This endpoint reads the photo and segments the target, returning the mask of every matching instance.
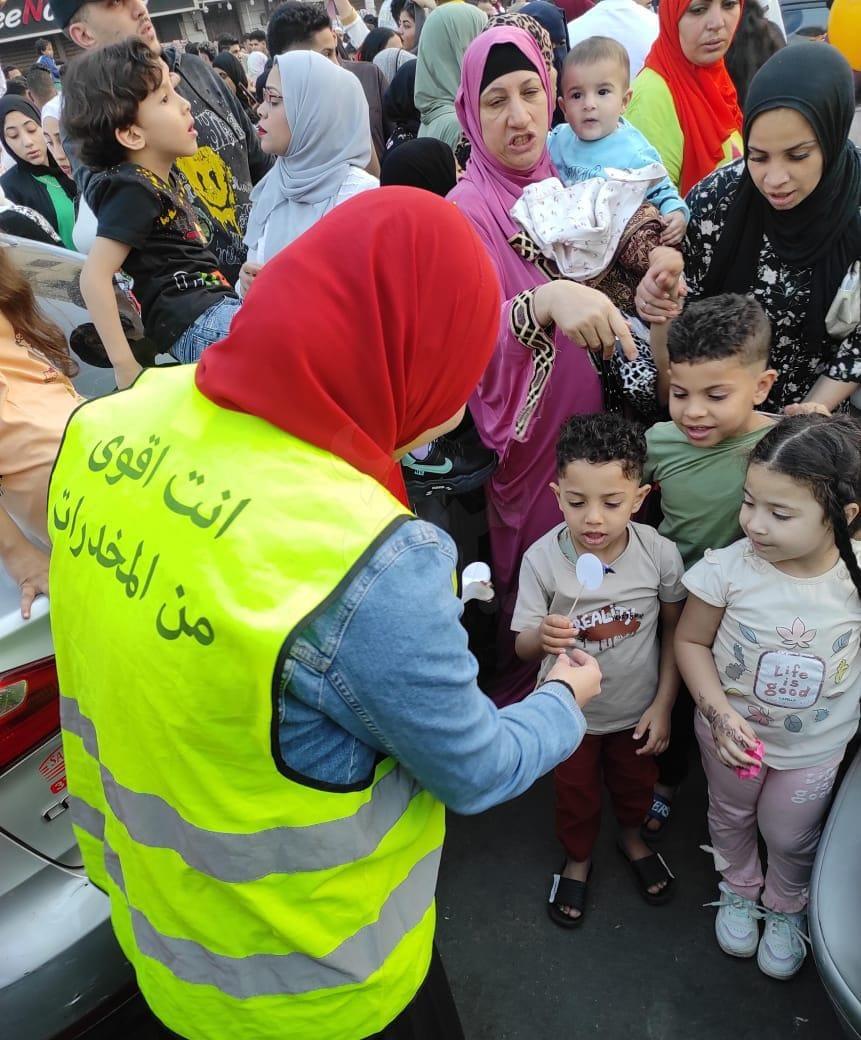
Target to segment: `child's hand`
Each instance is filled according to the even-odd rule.
[[[724,764],[731,768],[758,764],[758,760],[747,753],[747,749],[755,748],[758,738],[746,720],[736,712],[731,710],[719,714],[715,712],[710,716],[709,721],[718,756]]]
[[[643,277],[636,291],[635,301],[638,314],[643,321],[654,324],[661,324],[678,316],[682,309],[681,299],[688,293],[683,274],[684,265],[683,257],[676,249],[666,246],[659,246],[651,250],[649,258],[650,267]]]
[[[29,542],[4,558],[3,563],[20,590],[20,609],[22,618],[29,619],[33,601],[39,595],[48,595],[49,556]]]
[[[665,751],[669,743],[670,731],[670,711],[666,708],[652,704],[643,714],[638,722],[632,738],[639,741],[648,731],[649,736],[643,747],[635,751],[636,756],[647,755],[656,755]]]
[[[596,696],[600,693],[602,677],[600,667],[596,659],[582,650],[574,649],[567,653],[563,651],[558,653],[557,660],[544,681],[561,680],[570,685],[575,693],[575,699],[581,710]]]
[[[566,651],[575,645],[575,629],[570,619],[562,615],[549,615],[543,619],[539,627],[539,634],[542,652],[546,654],[558,655],[561,651]]]
[[[129,361],[114,365],[114,371],[116,383],[118,390],[123,390],[129,387],[135,380],[142,370],[142,368],[133,358]]]
[[[688,223],[682,210],[676,210],[665,216],[660,218],[665,230],[661,233],[660,240],[662,245],[669,246],[676,245],[680,243],[684,237]]]
[[[251,287],[253,281],[262,269],[263,264],[247,261],[242,266],[239,273],[239,280],[241,291],[243,297],[247,294]]]
[[[669,292],[680,287],[680,278],[684,271],[684,260],[682,255],[677,249],[666,246],[659,246],[650,250],[649,261],[650,266],[646,276],[652,275],[657,287]]]

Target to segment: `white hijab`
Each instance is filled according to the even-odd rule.
[[[50,117],[55,119],[59,122],[61,118],[61,105],[62,97],[58,95],[50,100],[42,107],[41,116],[43,122],[46,117]]]
[[[292,135],[287,154],[278,158],[270,171],[255,187],[251,196],[252,207],[245,242],[252,249],[259,247],[265,231],[264,254],[261,258],[264,263],[318,221],[334,206],[339,190],[352,165],[363,170],[371,162],[372,150],[368,104],[357,77],[313,51],[294,51],[276,57],[281,80],[284,110]]]
[[[386,48],[378,53],[372,61],[382,71],[388,86],[397,72],[403,65],[415,60],[417,56],[404,49]]]

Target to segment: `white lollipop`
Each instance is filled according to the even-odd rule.
[[[594,554],[586,553],[578,557],[576,565],[576,575],[583,588],[593,591],[598,589],[602,585],[605,573],[604,566],[600,559]]]
[[[578,557],[576,565],[576,575],[581,588],[569,612],[569,617],[573,615],[583,591],[587,589],[594,592],[602,585],[605,574],[605,569],[601,560],[594,554],[585,553]]]
[[[466,603],[472,600],[478,600],[486,602],[493,600],[495,594],[491,581],[491,570],[487,564],[479,560],[468,565],[462,573],[461,581],[462,585],[462,602]]]

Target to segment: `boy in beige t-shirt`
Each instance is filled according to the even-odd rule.
[[[557,834],[566,851],[566,862],[551,891],[549,910],[553,922],[568,928],[581,922],[586,896],[586,884],[601,817],[601,777],[602,773],[620,826],[620,848],[631,863],[643,897],[650,903],[665,902],[672,892],[672,877],[665,863],[643,841],[638,830],[651,801],[657,771],[654,756],[666,747],[678,679],[671,639],[685,593],[681,581],[683,565],[676,547],[652,528],[630,522],[650,488],[641,482],[646,458],[646,440],[640,428],[615,415],[601,414],[573,417],[563,429],[557,448],[558,482],[551,485],[565,520],[531,546],[523,558],[512,630],[517,631],[516,652],[524,661],[546,656],[542,672],[557,653],[577,646],[597,656],[603,673],[602,692],[585,711],[589,731],[578,749],[555,773]],[[605,566],[604,584],[593,592],[582,588],[576,576],[577,558],[583,553],[595,554]],[[663,639],[657,640],[660,619]]]

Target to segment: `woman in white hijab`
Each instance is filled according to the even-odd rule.
[[[363,190],[378,187],[380,182],[365,171],[373,156],[367,102],[357,77],[313,51],[292,51],[277,57],[267,80],[257,128],[263,150],[279,157],[273,167],[251,193],[252,208],[245,238],[249,258],[240,273],[240,293],[244,295],[262,266],[335,207]]]
[[[386,48],[378,53],[373,59],[373,63],[381,70],[388,86],[391,82],[398,70],[404,65],[416,60],[416,56],[404,49]]]
[[[51,99],[42,107],[41,114],[42,127],[47,147],[61,169],[67,176],[72,177],[72,167],[62,145],[60,129],[61,101],[61,95]]]

